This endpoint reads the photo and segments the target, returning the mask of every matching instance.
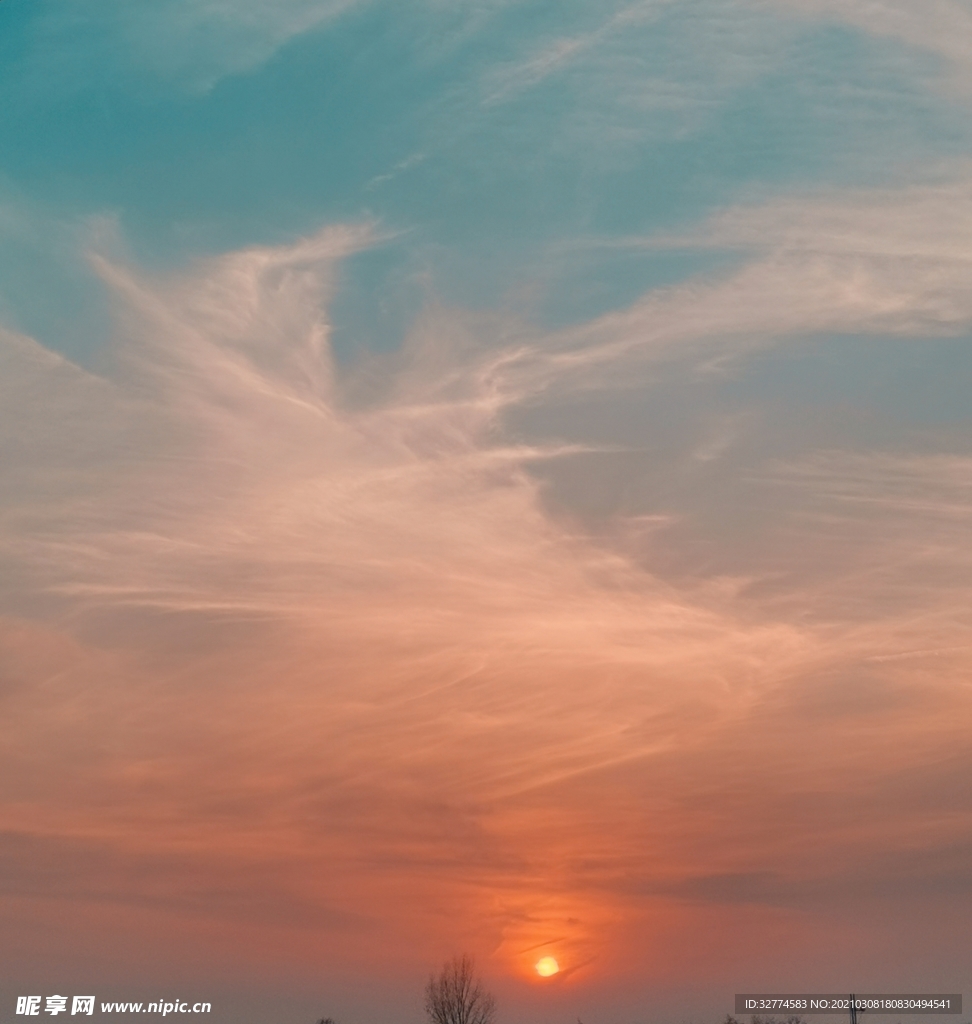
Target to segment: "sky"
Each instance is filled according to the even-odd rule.
[[[972,2],[964,0],[24,0],[2,0],[0,29],[0,1006],[11,1021],[18,995],[212,1001],[212,1024],[421,1024],[425,979],[451,955],[468,952],[497,1001],[497,1024],[719,1024],[740,992],[962,992],[972,999],[972,247]],[[533,965],[549,955],[561,969],[542,979]]]

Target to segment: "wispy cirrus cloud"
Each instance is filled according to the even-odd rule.
[[[325,309],[336,261],[370,240],[367,228],[334,229],[289,248],[236,253],[167,282],[101,260],[101,271],[116,296],[120,334],[117,368],[95,378],[22,338],[4,336],[7,432],[25,440],[8,453],[11,490],[4,508],[8,661],[23,665],[24,686],[9,693],[10,826],[18,835],[10,856],[54,835],[140,862],[144,843],[178,846],[194,833],[217,865],[247,833],[265,855],[285,837],[312,845],[345,896],[305,893],[320,921],[340,920],[349,895],[409,872],[417,878],[436,865],[435,906],[523,862],[485,809],[651,753],[674,742],[674,711],[702,687],[719,702],[729,662],[794,657],[804,643],[790,627],[743,625],[712,600],[681,594],[547,520],[523,463],[558,456],[558,446],[518,444],[495,437],[498,411],[521,396],[517,379],[504,371],[519,354],[478,349],[471,334],[456,348],[461,321],[433,318],[418,326],[412,349],[376,404],[350,405],[328,354]],[[660,677],[684,681],[646,715],[658,728],[632,730],[625,690],[641,674],[661,698]],[[59,743],[75,772],[64,803],[36,802],[29,794],[59,776],[58,763],[30,752]],[[32,604],[53,631],[43,665],[30,653],[40,637],[11,618]],[[138,636],[156,650],[175,639],[185,653],[156,666]],[[133,832],[132,786],[156,790]],[[35,433],[38,389],[43,392],[47,432]],[[88,640],[54,639],[71,619]],[[77,897],[96,900],[102,883],[88,878]],[[200,772],[210,780],[191,798],[185,785]],[[33,687],[44,678],[54,685],[40,701]],[[328,749],[327,767],[309,753],[322,745]]]
[[[600,134],[604,143],[631,143],[656,132],[679,136],[697,130],[725,96],[778,67],[783,46],[795,34],[785,21],[758,15],[731,16],[722,0],[711,0],[689,11],[667,0],[646,0],[634,3],[613,3],[595,18],[588,10],[574,33],[552,32],[537,34],[514,59],[492,59],[478,86],[484,107],[524,100],[538,86],[555,82],[578,96],[575,112],[582,131]]]
[[[70,91],[101,76],[161,82],[180,91],[205,92],[223,77],[256,69],[293,38],[325,25],[368,0],[285,0],[276,4],[259,0],[165,0],[159,3],[121,3],[116,0],[97,0],[93,3],[61,5],[40,10],[33,23],[31,55],[27,70],[37,92],[43,90],[42,76],[50,78],[45,91]],[[77,53],[77,39],[94,37],[101,61],[97,69],[85,65],[86,55]]]
[[[96,255],[117,319],[115,350],[95,375],[16,335],[3,335],[4,623],[7,864],[27,892],[39,887],[38,863],[81,865],[66,898],[87,906],[109,900],[238,925],[237,953],[257,961],[263,927],[299,933],[300,957],[363,965],[382,943],[408,946],[423,963],[444,934],[458,942],[476,919],[477,943],[513,972],[529,969],[529,950],[545,944],[580,971],[608,948],[623,961],[625,934],[682,900],[716,913],[804,913],[808,900],[834,908],[874,866],[874,848],[899,851],[881,861],[886,890],[919,886],[914,849],[938,859],[941,899],[968,887],[951,854],[968,824],[958,778],[967,771],[965,561],[952,558],[948,585],[939,577],[969,518],[965,458],[851,451],[740,463],[748,422],[737,417],[703,460],[691,438],[674,474],[687,480],[725,464],[777,494],[778,519],[743,572],[701,567],[677,575],[652,568],[667,545],[694,543],[682,526],[720,493],[703,489],[678,513],[655,501],[647,551],[641,559],[548,511],[536,466],[563,463],[586,486],[581,457],[598,457],[599,438],[558,438],[543,411],[595,391],[616,402],[637,380],[643,405],[659,400],[680,360],[704,375],[714,356],[750,352],[753,342],[823,330],[955,333],[967,320],[950,209],[965,192],[962,183],[874,197],[813,197],[727,212],[681,243],[755,248],[755,259],[724,276],[660,292],[576,330],[546,333],[513,320],[432,308],[417,320],[403,352],[343,367],[330,354],[328,312],[341,260],[376,241],[373,226],[336,226],[288,247],[246,249],[161,277]],[[935,271],[915,273],[912,237]],[[532,431],[514,428],[520,411],[536,413]],[[740,736],[761,736],[740,758]]]
[[[963,0],[931,0],[918,6],[904,0],[850,0],[846,3],[836,0],[753,0],[753,5],[759,8],[780,10],[802,19],[819,19],[851,25],[868,34],[895,39],[943,58],[946,63],[945,77],[964,93],[972,83],[972,48],[968,41],[972,32],[972,12]]]
[[[878,333],[930,337],[963,333],[972,321],[966,286],[970,258],[964,241],[972,222],[972,193],[965,172],[923,185],[823,192],[723,210],[697,228],[683,234],[614,239],[602,244],[647,249],[700,248],[748,253],[755,257],[716,276],[650,292],[628,307],[564,332],[559,338],[561,351],[547,357],[565,373],[589,374],[596,365],[609,376],[620,359],[652,361],[682,353],[686,345],[723,346],[726,351],[769,343],[774,338],[827,331]]]
[[[544,43],[541,49],[524,60],[493,70],[490,74],[485,103],[495,103],[526,90],[575,62],[589,51],[596,49],[603,43],[617,42],[612,37],[633,27],[649,24],[659,16],[666,5],[665,0],[650,0],[650,2],[624,5],[594,28],[573,36],[563,36]]]

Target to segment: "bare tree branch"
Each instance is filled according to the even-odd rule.
[[[492,995],[484,990],[475,975],[473,958],[464,954],[447,961],[438,976],[434,975],[430,977],[425,990],[425,1008],[432,1024],[491,1024],[495,1013],[495,1001]]]

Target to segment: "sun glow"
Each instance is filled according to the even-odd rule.
[[[542,977],[549,977],[558,973],[560,969],[557,960],[552,957],[548,956],[540,959],[535,965],[535,969],[538,975]]]

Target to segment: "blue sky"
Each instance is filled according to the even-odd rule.
[[[130,249],[149,264],[176,264],[193,256],[254,243],[280,243],[333,219],[373,218],[397,237],[348,266],[352,294],[337,311],[347,335],[393,346],[430,287],[445,301],[485,307],[511,305],[551,323],[577,320],[629,302],[642,292],[718,264],[718,257],[611,248],[606,243],[694,222],[741,197],[830,184],[877,182],[964,152],[968,135],[963,111],[935,78],[943,58],[896,39],[873,38],[851,23],[792,19],[784,5],[737,9],[723,3],[380,3],[245,5],[44,4],[11,0],[3,15],[3,185],[8,216],[4,304],[15,321],[56,347],[96,345],[99,327],[80,328],[98,305],[76,257],[89,219],[111,217]],[[395,309],[357,328],[362,306]],[[58,299],[30,284],[39,277],[58,280]]]
[[[220,1022],[337,1020],[342,1024],[421,1021],[421,980],[449,954],[469,950],[500,997],[501,1023],[719,1021],[735,989],[958,991],[969,980],[969,744],[972,307],[972,8],[964,0],[5,0],[0,10],[0,799],[7,918],[0,922],[0,958],[20,985],[147,1000],[169,985],[216,1000]],[[540,950],[562,966],[548,984],[533,969]]]

